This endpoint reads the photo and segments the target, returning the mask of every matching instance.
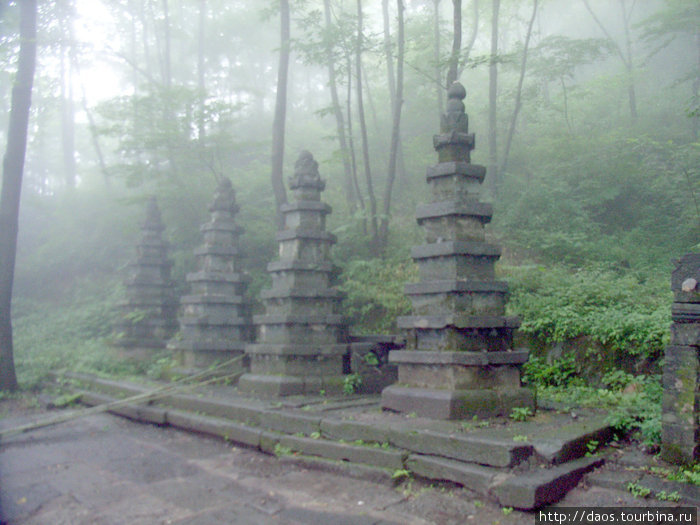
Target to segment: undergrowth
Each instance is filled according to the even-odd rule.
[[[86,290],[79,290],[69,299],[61,302],[17,300],[13,307],[14,354],[17,376],[22,389],[36,389],[48,378],[49,373],[65,370],[94,373],[105,376],[157,376],[165,365],[163,361],[169,360],[169,356],[155,352],[151,358],[142,360],[127,360],[118,358],[108,344],[114,321],[117,315],[116,305],[120,292],[119,285],[103,283],[102,294],[98,295]]]
[[[623,435],[638,428],[643,443],[652,448],[660,445],[661,435],[661,405],[663,389],[660,375],[633,375],[620,370],[611,370],[604,374],[599,385],[592,384],[578,375],[576,364],[570,356],[548,363],[543,358],[531,357],[524,367],[524,382],[537,387],[538,398],[562,405],[567,410],[576,407],[600,408],[608,411],[607,421],[619,435]]]

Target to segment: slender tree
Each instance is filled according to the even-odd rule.
[[[452,49],[449,61],[449,66],[446,81],[446,88],[448,89],[457,79],[458,70],[461,47],[462,29],[461,0],[453,0],[453,40]]]
[[[404,9],[403,0],[397,0],[398,24],[398,47],[396,81],[396,90],[393,103],[393,117],[388,175],[383,200],[383,211],[382,215],[379,235],[380,249],[382,252],[386,248],[388,241],[389,218],[391,209],[392,192],[397,170],[397,160],[399,153],[400,129],[401,115],[403,100],[404,66],[404,50],[405,46],[404,25]]]
[[[378,234],[377,207],[373,184],[369,153],[369,145],[363,99],[362,66],[362,56],[364,35],[363,30],[362,0],[357,0],[357,34],[355,64],[357,107],[362,143],[363,163],[369,203],[369,211],[370,215],[369,219],[372,249],[375,254],[378,246]]]
[[[75,139],[75,116],[73,86],[73,76],[75,60],[75,48],[73,24],[74,5],[70,2],[57,2],[56,7],[60,32],[60,47],[59,51],[61,106],[61,136],[64,179],[66,184],[70,189],[76,186]]]
[[[433,14],[433,41],[434,45],[433,52],[433,57],[435,68],[435,80],[438,110],[438,114],[442,115],[444,106],[444,87],[441,82],[442,73],[441,60],[441,53],[440,49],[441,45],[440,24],[440,4],[441,0],[433,0],[434,13]]]
[[[332,104],[336,122],[336,126],[344,173],[344,178],[346,195],[346,199],[351,213],[354,213],[357,207],[357,201],[350,156],[345,131],[345,121],[338,92],[338,87],[332,36],[334,29],[331,18],[331,9],[330,0],[324,0],[324,11],[325,33],[324,37],[326,60]]]
[[[628,10],[626,0],[619,0],[619,4],[621,9],[624,33],[625,38],[624,49],[611,35],[607,28],[593,10],[590,5],[588,0],[582,0],[585,6],[600,29],[612,44],[617,54],[620,58],[626,70],[627,76],[628,101],[631,119],[636,120],[638,116],[636,98],[636,89],[634,79],[634,60],[630,33],[631,19],[634,8],[634,0]]]
[[[197,72],[198,102],[198,114],[197,118],[198,138],[201,144],[205,138],[205,101],[206,97],[205,74],[205,38],[206,24],[207,4],[206,0],[199,0],[198,38],[197,47]]]
[[[288,0],[280,0],[280,53],[278,69],[276,100],[272,134],[272,160],[271,181],[276,203],[276,221],[278,228],[283,227],[284,217],[281,211],[281,206],[287,202],[286,193],[283,178],[283,168],[285,141],[285,134],[287,99],[287,91],[290,49],[290,9]]]
[[[538,8],[538,0],[534,0],[532,12],[528,26],[521,59],[520,73],[516,93],[515,104],[506,140],[500,171],[500,173],[504,173],[507,167],[508,159],[517,120],[521,107],[521,100],[523,83],[526,71],[529,45]]]
[[[18,231],[19,208],[27,140],[28,123],[36,56],[36,27],[37,7],[36,0],[23,0],[20,4],[20,46],[17,73],[12,91],[11,106],[6,150],[3,162],[3,176],[0,197],[0,391],[16,391],[17,383],[14,364],[11,309]]]
[[[491,193],[495,195],[497,191],[498,179],[497,136],[497,64],[498,42],[498,20],[500,5],[500,0],[492,0],[491,39],[489,75],[489,133],[488,137],[489,153],[489,166],[488,164]]]

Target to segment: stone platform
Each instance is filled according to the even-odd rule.
[[[335,396],[292,396],[278,400],[262,400],[244,396],[231,386],[207,386],[185,393],[171,394],[156,403],[120,407],[113,412],[132,419],[215,436],[271,454],[303,458],[311,465],[351,467],[368,476],[386,480],[401,472],[433,480],[452,481],[500,505],[522,509],[534,509],[558,501],[587,473],[603,463],[600,457],[586,457],[588,442],[606,443],[613,436],[603,413],[581,412],[575,420],[569,414],[543,409],[530,421],[514,422],[505,418],[479,419],[458,422],[427,419],[410,412],[404,414],[382,411],[378,395]],[[111,381],[81,374],[66,375],[82,393],[82,403],[96,405],[165,386],[156,382],[148,385],[118,381]]]

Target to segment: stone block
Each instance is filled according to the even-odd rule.
[[[487,494],[489,487],[498,471],[491,468],[459,462],[437,457],[417,454],[411,454],[408,458],[406,463],[409,470],[419,476],[430,479],[456,482],[466,488],[481,494]]]
[[[425,388],[415,388],[392,385],[382,391],[382,407],[390,410],[407,413],[415,413],[420,416],[436,419],[459,419],[472,418],[476,416],[483,418],[508,415],[514,407],[527,407],[534,410],[535,406],[534,394],[529,390],[524,388],[505,390],[445,390]]]
[[[513,442],[512,440],[506,440],[455,434],[447,434],[429,430],[414,430],[403,428],[393,428],[388,439],[392,445],[414,452],[482,465],[501,468],[512,467],[524,461],[532,455],[533,449],[532,445]]]
[[[388,428],[371,424],[348,420],[342,420],[330,418],[323,418],[320,423],[321,432],[325,436],[336,439],[350,441],[361,440],[367,442],[381,443],[388,442],[389,438],[389,432]]]
[[[297,414],[273,410],[264,410],[259,413],[260,426],[266,429],[292,434],[297,433],[311,434],[320,431],[320,416],[301,414]]]
[[[281,445],[306,455],[318,456],[330,459],[348,461],[352,463],[361,463],[378,467],[397,470],[404,467],[404,460],[407,454],[401,451],[384,449],[370,446],[357,446],[319,439],[293,436],[285,436],[280,439]]]
[[[671,335],[670,342],[672,345],[695,346],[700,346],[700,323],[672,323],[670,330]]]
[[[497,478],[491,486],[491,490],[501,505],[526,510],[532,510],[555,502],[562,498],[570,489],[577,485],[583,475],[603,464],[604,460],[600,458],[584,458],[548,469],[543,469],[534,473],[530,472],[522,475],[514,475]]]

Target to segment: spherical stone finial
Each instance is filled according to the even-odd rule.
[[[449,99],[456,99],[463,100],[466,96],[466,89],[460,82],[456,81],[449,87],[447,95]]]
[[[235,202],[236,193],[230,180],[226,177],[222,177],[217,186],[213,201],[209,207],[210,212],[218,211],[227,212],[234,215],[238,210],[238,207]]]
[[[318,166],[318,162],[314,159],[312,154],[307,150],[302,150],[294,166],[294,174],[289,181],[291,190],[300,187],[314,187],[322,191],[325,185],[320,177]]]

